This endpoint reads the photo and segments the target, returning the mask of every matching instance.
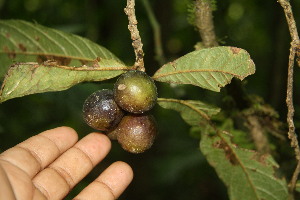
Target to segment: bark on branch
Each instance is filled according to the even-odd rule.
[[[134,68],[141,71],[145,71],[144,64],[144,59],[143,61],[144,53],[142,48],[143,46],[139,32],[137,26],[138,23],[135,14],[135,0],[127,0],[127,5],[125,9],[124,10],[125,13],[128,17],[129,23],[128,28],[130,32],[132,41],[132,45],[134,49],[136,59],[134,64]]]
[[[214,28],[214,27],[211,4],[210,0],[196,0],[195,3],[195,24],[199,31],[202,42],[204,47],[207,48],[211,47],[218,46],[218,44],[215,33]]]
[[[290,34],[291,36],[291,43],[289,59],[288,64],[287,90],[287,92],[286,101],[288,110],[287,117],[287,121],[289,129],[288,134],[288,136],[291,141],[291,145],[294,149],[297,161],[298,161],[297,166],[294,172],[291,180],[289,184],[289,189],[291,197],[292,199],[292,194],[295,188],[296,182],[298,178],[300,171],[300,151],[296,133],[295,132],[295,128],[293,118],[295,110],[294,111],[293,98],[293,80],[294,72],[295,54],[299,59],[299,49],[300,43],[298,34],[295,20],[293,15],[292,8],[288,0],[278,0],[279,3],[282,7],[284,11],[288,25]],[[298,61],[298,64],[300,67],[299,63]]]

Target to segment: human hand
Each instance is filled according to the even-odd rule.
[[[77,134],[73,129],[66,127],[61,127],[48,130],[30,138],[10,149],[0,154],[0,199],[16,199],[20,200],[27,199],[63,199],[77,183],[83,178],[107,155],[110,150],[111,146],[110,140],[104,134],[91,133],[79,141]],[[130,183],[133,177],[133,173],[131,168],[128,164],[118,161],[109,166],[104,172],[78,194],[74,199],[94,199],[109,200],[118,198]]]

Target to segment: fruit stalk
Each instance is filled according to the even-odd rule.
[[[134,49],[136,59],[134,64],[134,68],[141,71],[145,71],[144,64],[144,59],[143,61],[144,53],[142,47],[143,46],[139,32],[137,26],[137,22],[138,24],[135,14],[135,1],[133,0],[127,0],[127,5],[125,9],[124,10],[125,13],[128,17],[129,23],[128,28],[130,32],[132,41],[132,45]]]

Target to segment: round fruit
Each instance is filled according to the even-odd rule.
[[[145,72],[134,70],[126,72],[120,76],[116,82],[114,86],[114,97],[117,104],[123,109],[129,112],[139,114],[147,111],[153,108],[156,102],[157,98],[157,89],[153,81]]]
[[[107,133],[108,138],[112,140],[117,140],[117,136],[118,130],[117,132],[118,128],[116,128]]]
[[[121,120],[124,114],[124,112],[116,103],[113,98],[113,90],[104,89],[95,92],[88,97],[85,101],[83,107],[83,117],[86,123],[93,128],[99,130],[104,131],[108,131],[114,128]]]
[[[123,118],[117,127],[115,131],[117,132],[116,134],[118,142],[120,143],[123,149],[129,152],[134,153],[141,153],[150,148],[152,145],[157,134],[157,125],[155,120],[153,116],[151,115],[128,115],[123,117]]]

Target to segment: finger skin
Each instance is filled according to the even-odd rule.
[[[35,176],[33,180],[34,185],[49,199],[61,199],[83,178],[91,171],[93,167],[99,163],[108,153],[111,147],[111,143],[107,136],[97,133],[91,133],[82,139],[71,148],[64,153],[47,168]]]
[[[33,191],[34,189],[34,187],[30,178],[29,177],[24,171],[17,167],[7,162],[3,162],[1,165],[4,170],[13,189],[14,194],[16,198],[16,199],[21,200],[31,199],[32,197],[32,193],[27,191]]]
[[[118,161],[109,166],[97,179],[90,184],[75,197],[74,200],[95,200],[99,199],[104,200],[112,200],[116,199],[120,196],[130,183],[132,181],[133,177],[133,172],[131,167],[126,163],[119,161]]]
[[[0,178],[2,185],[1,183],[0,192],[0,199],[3,199],[12,200],[16,199],[15,194],[14,196],[13,190],[6,173],[0,164]]]
[[[32,137],[10,149],[4,152],[0,156],[0,162],[7,162],[19,168],[25,172],[32,179],[37,173],[43,169],[52,162],[60,155],[65,151],[75,144],[78,139],[77,133],[72,128],[66,127],[59,127],[54,129],[48,130],[44,132]]]

